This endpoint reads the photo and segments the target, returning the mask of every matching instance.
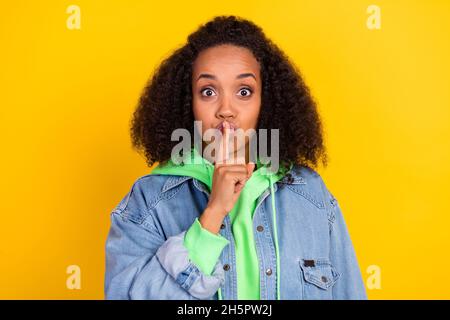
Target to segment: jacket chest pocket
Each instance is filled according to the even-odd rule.
[[[300,266],[301,280],[302,278],[303,299],[313,300],[314,299],[332,299],[332,288],[341,275],[339,274],[331,263],[328,258],[318,258],[316,259],[301,259],[299,262]]]

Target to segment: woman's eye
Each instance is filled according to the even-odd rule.
[[[241,96],[246,97],[251,95],[252,93],[252,91],[250,89],[246,88],[242,88],[239,92]]]
[[[212,89],[208,88],[206,88],[202,90],[201,91],[202,96],[210,97],[211,96],[215,95],[215,93]]]

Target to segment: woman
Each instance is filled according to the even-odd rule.
[[[145,89],[135,112],[131,130],[134,146],[145,153],[149,166],[160,163],[149,175],[139,178],[111,214],[111,226],[106,245],[105,296],[111,299],[367,299],[357,261],[340,207],[314,168],[320,163],[326,166],[326,154],[322,136],[322,128],[315,104],[298,71],[281,50],[266,37],[261,29],[250,21],[232,16],[220,16],[205,24],[188,37],[187,43],[163,62]],[[181,152],[181,162],[173,157],[178,142],[171,139],[173,133],[179,129],[202,136],[201,145],[192,143],[189,150]],[[246,131],[264,129],[277,132],[277,136],[270,136],[265,144],[253,136],[237,141],[232,135],[238,130]],[[254,155],[250,145],[256,141],[258,152],[268,145],[268,153],[275,153],[279,156],[267,163],[267,158]],[[205,131],[216,129],[222,134],[219,138],[205,139]],[[213,142],[215,147],[211,153],[204,152]],[[280,163],[275,169],[268,167],[274,163]],[[201,122],[201,128],[192,124]]]

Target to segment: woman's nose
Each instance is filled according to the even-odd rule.
[[[216,116],[221,119],[235,118],[235,111],[232,106],[230,102],[231,101],[221,101],[221,104],[218,110]]]

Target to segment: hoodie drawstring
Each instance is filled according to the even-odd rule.
[[[271,194],[272,202],[272,211],[273,229],[275,246],[276,256],[276,272],[277,278],[276,276],[277,286],[277,300],[280,300],[280,260],[278,239],[277,226],[276,208],[275,201],[275,194],[272,180],[273,176],[274,175],[270,175],[269,177],[270,181]]]

